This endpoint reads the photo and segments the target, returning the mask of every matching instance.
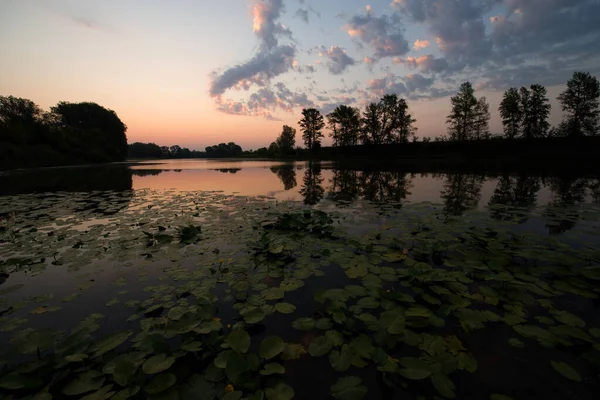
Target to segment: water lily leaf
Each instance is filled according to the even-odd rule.
[[[244,315],[244,319],[246,323],[251,324],[257,323],[261,321],[265,318],[265,314],[263,310],[259,308],[255,308],[257,309],[252,310],[245,314]]]
[[[428,309],[427,308],[420,306],[416,306],[418,307],[412,307],[406,310],[404,315],[406,316],[404,317],[422,317],[426,318],[432,315],[432,312]]]
[[[357,303],[357,305],[363,308],[371,309],[378,308],[379,306],[379,302],[371,297],[365,297],[360,299]]]
[[[344,343],[344,339],[341,333],[337,331],[333,330],[330,330],[325,333],[325,337],[329,340],[334,347],[339,346],[340,346]]]
[[[315,324],[316,329],[325,330],[331,329],[333,325],[330,319],[328,318],[322,318],[318,320],[317,320]]]
[[[130,360],[125,358],[118,361],[114,367],[113,376],[114,381],[121,386],[127,386],[130,382],[138,366]]]
[[[38,382],[31,378],[31,377],[14,372],[1,376],[0,381],[0,388],[11,390],[17,390],[25,388],[34,387]]]
[[[75,379],[70,382],[63,388],[62,393],[68,396],[74,396],[79,395],[93,391],[99,389],[103,384],[105,380],[103,372],[91,370],[80,373]]]
[[[91,349],[92,352],[94,352],[94,357],[98,357],[109,351],[114,349],[126,341],[133,333],[132,331],[127,331],[123,332],[118,332],[104,338],[97,342]]]
[[[320,336],[311,343],[308,348],[308,352],[311,356],[315,357],[319,357],[324,355],[328,353],[332,348],[332,343],[324,336]]]
[[[284,360],[292,360],[300,358],[303,355],[307,353],[306,349],[301,345],[300,344],[286,343],[281,358]]]
[[[282,281],[279,288],[285,292],[288,292],[293,291],[303,286],[304,286],[304,282],[302,280],[293,278],[287,278]]]
[[[199,341],[193,341],[191,342],[187,342],[182,344],[180,348],[185,351],[190,352],[197,352],[201,350],[202,348],[203,343]]]
[[[280,299],[284,297],[284,292],[283,290],[279,288],[272,287],[266,289],[261,292],[261,296],[266,300],[276,300]]]
[[[360,400],[367,394],[368,390],[366,386],[361,385],[361,379],[355,376],[344,376],[346,377],[339,378],[334,385],[331,386],[331,395],[335,398],[341,400]]]
[[[103,400],[111,398],[115,393],[116,392],[112,391],[111,390],[113,386],[111,383],[111,385],[107,385],[101,388],[95,392],[87,395],[81,398],[81,400]]]
[[[469,371],[467,372],[473,373],[477,370],[478,366],[477,360],[471,355],[466,353],[460,353],[457,358],[458,362],[458,367],[459,369]]]
[[[90,357],[86,354],[82,354],[80,353],[78,354],[74,354],[66,356],[65,359],[68,362],[81,362]]]
[[[125,400],[134,396],[140,391],[140,387],[138,386],[132,386],[134,387],[129,387],[122,390],[116,393],[111,399],[112,400]]]
[[[400,334],[404,331],[405,327],[405,317],[399,308],[386,311],[382,312],[380,316],[380,322],[381,326],[387,329],[390,334]]]
[[[221,400],[238,400],[242,398],[243,394],[243,392],[241,391],[234,391],[232,392],[226,393],[222,398]]]
[[[571,366],[564,362],[551,361],[551,364],[554,369],[566,378],[581,383],[582,379],[578,372],[571,367]]]
[[[148,375],[155,374],[162,372],[168,369],[172,366],[175,361],[174,357],[167,356],[166,354],[160,354],[152,357],[145,361],[142,367],[143,372]]]
[[[509,344],[514,347],[518,348],[522,348],[525,346],[523,342],[518,339],[514,338],[510,338],[512,339],[509,339]]]
[[[345,371],[350,367],[352,358],[352,354],[351,349],[349,345],[343,345],[341,350],[332,350],[329,355],[329,359],[330,363],[334,370],[341,372]]]
[[[431,375],[431,380],[433,385],[436,389],[443,397],[452,399],[456,397],[455,394],[455,385],[446,375],[439,372],[437,372]]]
[[[250,346],[250,338],[249,334],[245,331],[241,330],[235,330],[229,334],[226,340],[229,345],[234,351],[238,353],[242,353],[242,354],[247,352]]]
[[[176,382],[177,378],[174,374],[165,372],[155,376],[149,381],[144,388],[144,392],[145,391],[150,394],[154,394],[162,392],[168,389],[173,386]]]
[[[404,357],[399,359],[399,364],[405,368],[400,369],[400,374],[408,379],[415,380],[419,380],[424,379],[428,377],[432,374],[432,369],[430,365],[426,362],[422,360],[412,357]]]
[[[368,266],[364,264],[359,264],[357,265],[349,268],[345,271],[347,276],[352,279],[359,278],[366,276],[368,273]]]
[[[278,383],[275,387],[266,389],[265,392],[267,400],[291,400],[294,396],[294,392],[293,388],[288,385],[284,383]]]
[[[585,277],[589,279],[596,280],[600,280],[600,266],[590,266],[588,267],[584,267],[579,270],[580,273]]]
[[[285,369],[281,364],[275,363],[269,363],[264,366],[264,368],[260,372],[261,375],[284,374],[285,373]]]
[[[285,342],[278,336],[269,336],[262,341],[260,345],[259,352],[260,357],[267,360],[272,358],[280,354],[284,350],[285,346]]]
[[[600,329],[596,328],[591,328],[589,331],[590,334],[596,338],[600,338]]]
[[[283,302],[282,302],[274,304],[275,310],[283,314],[288,314],[292,313],[296,310],[296,306],[292,304]]]
[[[491,396],[490,394],[489,400],[514,400],[510,397],[502,394],[492,394]]]
[[[556,311],[554,314],[556,320],[557,320],[564,323],[565,324],[575,327],[579,327],[581,328],[585,327],[585,322],[580,318],[575,315],[565,311]]]
[[[308,330],[313,329],[315,325],[315,321],[311,318],[305,317],[297,319],[292,323],[292,327],[298,330]]]

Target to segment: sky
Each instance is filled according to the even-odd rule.
[[[490,128],[495,134],[503,131],[497,109],[506,88],[545,84],[552,105],[551,124],[558,124],[563,116],[556,98],[574,71],[586,71],[600,77],[600,0],[168,0],[0,0],[0,94],[28,98],[47,110],[60,101],[76,102],[92,101],[115,111],[128,128],[128,141],[154,142],[160,145],[178,145],[200,150],[215,143],[235,141],[245,149],[267,146],[278,136],[284,124],[297,128],[302,108],[315,107],[326,115],[341,103],[360,108],[390,92],[407,99],[421,138],[444,135],[451,97],[465,80],[474,83],[477,97],[486,96],[492,113]],[[298,131],[297,144],[302,140]]]

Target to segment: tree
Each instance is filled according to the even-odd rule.
[[[22,98],[17,98],[13,96],[0,96],[0,140],[21,144],[33,143],[41,141],[45,141],[45,133],[46,123],[45,114],[39,106],[30,100]]]
[[[278,138],[277,137],[276,144],[278,145],[280,152],[283,156],[290,154],[294,151],[296,130],[290,126],[284,125],[282,132]]]
[[[299,122],[303,132],[303,139],[306,146],[310,151],[320,147],[320,141],[323,136],[322,131],[325,125],[323,115],[316,109],[314,108],[302,109],[303,118]]]
[[[416,131],[412,124],[417,121],[408,113],[408,106],[405,99],[401,99],[395,94],[386,94],[379,102],[381,134],[385,143],[391,143],[408,142],[409,137]]]
[[[319,163],[310,162],[305,171],[302,188],[301,186],[300,193],[304,199],[304,204],[311,205],[317,204],[323,197],[324,193],[324,189],[322,185],[323,179],[321,176],[321,167]]]
[[[122,122],[114,111],[105,108],[95,103],[89,102],[76,103],[60,102],[50,110],[59,117],[60,124],[72,133],[85,135],[89,144],[113,161],[123,161],[127,154],[127,150],[126,125]]]
[[[471,139],[475,121],[478,102],[474,95],[474,90],[470,82],[466,82],[461,85],[459,92],[456,96],[451,97],[452,109],[451,113],[447,116],[447,124],[449,125],[448,132],[451,138],[455,140],[466,140]]]
[[[279,145],[278,146],[277,142],[272,142],[269,147],[267,151],[268,156],[272,158],[275,158],[279,156],[281,152]]]
[[[567,89],[558,96],[563,112],[568,113],[565,122],[565,126],[568,132],[569,136],[579,137],[585,135],[598,135],[600,112],[599,104],[600,92],[600,83],[597,78],[588,73],[580,72],[575,72],[572,77],[567,83]]]
[[[344,105],[339,105],[333,112],[327,115],[328,125],[332,131],[331,134],[334,146],[351,146],[357,144],[360,130],[360,113],[358,109]]]
[[[520,133],[520,129],[523,116],[521,105],[521,99],[517,88],[511,88],[504,92],[503,98],[499,107],[500,117],[501,115],[505,136],[510,139],[518,137]]]
[[[475,109],[475,114],[473,124],[473,139],[477,139],[476,140],[488,138],[490,134],[489,127],[490,112],[489,111],[489,105],[487,102],[485,97],[481,97],[477,102]]]
[[[381,134],[381,124],[379,116],[379,107],[377,103],[370,103],[366,108],[362,116],[361,121],[362,127],[360,135],[360,139],[363,144],[379,144],[383,143],[383,138]]]
[[[534,84],[529,89],[522,87],[521,90],[522,112],[523,113],[522,128],[523,137],[528,139],[546,136],[550,126],[548,122],[550,111],[550,106],[549,101],[546,95],[546,88],[540,85]]]

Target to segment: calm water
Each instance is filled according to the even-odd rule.
[[[144,398],[156,389],[143,374],[154,375],[134,360],[135,377],[117,379],[110,366],[116,351],[126,351],[130,338],[143,357],[173,357],[160,376],[160,398],[194,398],[190,393],[206,393],[206,399],[221,398],[228,383],[245,396],[264,389],[268,399],[288,399],[292,387],[296,398],[354,398],[595,399],[599,390],[600,354],[600,178],[596,175],[542,176],[528,173],[496,174],[481,172],[413,172],[386,166],[359,167],[332,163],[249,161],[175,160],[134,164],[13,171],[0,173],[0,354],[0,395],[15,394],[17,398],[40,392],[48,383],[55,399],[87,386],[72,398],[97,391],[141,390],[135,398]],[[62,331],[73,332],[85,318],[94,339],[131,332],[105,352],[92,343],[51,359],[45,380],[32,383],[33,376],[45,376],[39,363],[13,371],[15,365],[64,350]],[[286,373],[258,372],[248,354],[259,354],[259,344],[271,335],[279,335],[289,347],[268,362],[279,362]],[[228,353],[227,337],[233,329],[247,331],[252,340],[249,350]],[[79,356],[89,359],[87,368],[104,371],[107,376],[80,376]],[[242,376],[224,365],[229,358],[246,369]],[[266,228],[286,215],[292,218],[271,231]],[[184,350],[177,350],[181,342],[190,343]],[[157,336],[168,338],[154,344]],[[184,235],[182,228],[195,227]]]

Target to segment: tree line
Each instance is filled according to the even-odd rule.
[[[61,101],[47,111],[43,110],[31,100],[12,96],[0,96],[0,168],[26,167],[31,166],[69,164],[87,162],[100,162],[123,161],[127,153],[126,125],[121,121],[115,112],[92,102],[72,103]]]
[[[234,142],[224,143],[206,147],[204,152],[182,147],[178,145],[168,146],[160,146],[154,143],[146,143],[136,142],[128,145],[128,157],[133,158],[155,158],[174,159],[197,158],[214,158],[241,157],[244,153],[241,147]]]
[[[598,79],[586,72],[575,72],[567,83],[567,87],[557,98],[565,115],[564,119],[557,127],[551,128],[548,121],[551,109],[546,88],[536,83],[529,87],[511,88],[504,93],[499,109],[504,131],[502,137],[508,139],[521,138],[532,139],[546,137],[577,137],[598,135],[600,110],[599,106],[600,86]],[[379,101],[368,104],[362,112],[357,108],[341,104],[325,116],[315,108],[302,109],[302,117],[298,123],[302,132],[302,140],[309,151],[319,150],[324,137],[323,130],[328,126],[334,147],[407,143],[417,141],[415,120],[410,113],[407,101],[395,94],[386,94]],[[485,97],[476,98],[474,86],[469,82],[464,82],[456,95],[451,97],[451,111],[447,118],[447,135],[436,137],[434,141],[456,141],[479,140],[494,138],[489,129],[490,107]],[[257,150],[263,157],[285,157],[300,151],[295,146],[296,129],[284,124],[281,135],[267,148]],[[431,138],[424,138],[427,143]]]

